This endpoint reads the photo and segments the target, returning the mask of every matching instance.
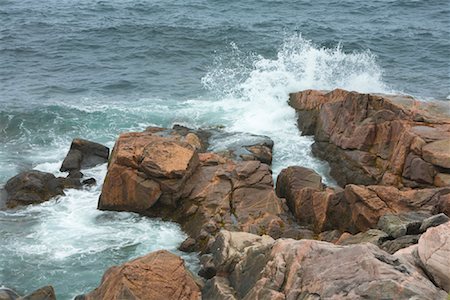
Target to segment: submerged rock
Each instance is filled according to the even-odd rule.
[[[71,173],[76,172],[82,169],[94,167],[94,166],[108,162],[109,152],[109,148],[98,143],[76,138],[78,139],[73,139],[70,149],[63,162],[60,169],[61,172],[67,172],[67,171]]]
[[[177,256],[165,250],[160,250],[120,265],[109,268],[105,273],[99,286],[94,290],[88,294],[77,296],[76,300],[105,299],[115,300],[130,299],[142,300],[149,299],[188,299],[197,300],[201,299],[201,292],[192,275],[185,267],[183,260]]]
[[[18,174],[9,180],[4,187],[7,193],[6,204],[9,209],[19,205],[25,205],[44,202],[58,195],[62,195],[64,194],[63,190],[64,186],[62,182],[52,174],[35,170],[32,170]]]

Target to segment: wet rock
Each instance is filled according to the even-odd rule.
[[[83,299],[87,300],[92,299],[109,299],[113,300],[126,299],[193,299],[197,300],[201,298],[201,293],[190,272],[186,270],[182,259],[167,251],[162,250],[154,252],[119,266],[112,267],[106,271],[99,286],[91,292],[85,295]]]
[[[44,287],[39,289],[25,296],[18,298],[18,300],[56,300],[56,297],[55,292],[52,286],[46,286]]]
[[[420,228],[422,224],[422,221],[431,216],[427,213],[413,212],[405,212],[407,213],[396,214],[398,215],[391,214],[387,214],[381,217],[378,222],[377,226],[391,237],[396,238],[403,236],[407,234],[417,234],[420,232]]]
[[[15,300],[20,297],[14,290],[5,287],[1,287],[0,290],[0,300]]]
[[[76,170],[74,170],[70,172],[69,173],[67,177],[68,178],[82,179],[81,178],[85,175],[81,172]]]
[[[64,172],[68,171],[69,172],[79,171],[81,169],[90,168],[100,164],[106,163],[108,160],[109,152],[109,148],[97,143],[77,138],[73,140],[69,151],[61,166],[60,171]]]
[[[450,221],[438,226],[430,228],[420,237],[418,245],[418,255],[426,271],[436,284],[448,293],[450,292]]]
[[[178,249],[181,251],[186,252],[194,252],[196,248],[196,240],[192,238],[188,237],[185,241],[183,241],[181,245],[180,245]]]
[[[19,205],[25,205],[44,202],[58,195],[64,195],[63,189],[64,187],[61,181],[52,174],[34,170],[21,173],[8,180],[4,188],[7,194],[6,203],[7,207],[12,208]]]
[[[221,260],[215,260],[218,270],[223,270],[222,277],[227,277],[229,281],[224,283],[228,290],[235,291],[237,299],[296,299],[304,297],[314,299],[350,298],[354,299],[358,298],[379,299],[381,294],[383,298],[408,299],[412,298],[429,299],[441,299],[446,297],[447,293],[439,289],[413,266],[383,251],[370,243],[345,246],[337,246],[329,243],[311,240],[278,239],[267,244],[257,244],[252,246],[251,242],[247,243],[245,248],[241,251],[240,259],[236,260],[233,252],[228,259],[227,252],[219,244],[212,254],[220,256]],[[246,240],[252,241],[247,235]]]
[[[447,103],[421,102],[410,97],[374,94],[364,94],[337,89],[330,92],[309,90],[291,94],[289,103],[297,111],[299,127],[303,134],[314,134],[315,142],[312,149],[314,154],[330,162],[331,174],[342,187],[348,184],[368,185],[381,184],[385,185],[419,187],[433,186],[436,169],[450,167],[450,118]]]
[[[84,185],[91,186],[96,184],[96,179],[94,178],[89,178],[87,179],[86,179],[81,182],[83,186]]]
[[[421,233],[426,231],[429,228],[433,227],[438,226],[449,221],[450,221],[450,218],[446,215],[444,213],[440,213],[440,214],[435,215],[428,218],[424,220],[423,221],[421,225],[419,230]]]
[[[393,254],[399,250],[403,248],[406,248],[412,245],[417,244],[420,237],[420,235],[405,235],[400,237],[393,240],[390,240],[386,241],[380,245],[380,248],[391,254]]]

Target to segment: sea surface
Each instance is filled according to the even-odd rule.
[[[409,94],[423,100],[450,101],[450,2],[446,0],[415,1],[411,0],[336,1],[314,0],[255,1],[189,0],[108,0],[0,0],[0,188],[11,177],[21,171],[33,168],[61,175],[58,170],[73,138],[80,137],[103,143],[111,147],[120,132],[141,130],[148,126],[169,126],[180,124],[192,127],[224,126],[228,131],[243,131],[270,136],[275,141],[273,175],[288,165],[302,165],[316,169],[331,183],[327,175],[327,165],[310,154],[311,137],[301,137],[296,127],[295,113],[286,103],[289,93],[305,89],[332,89],[338,87],[357,91]],[[103,273],[108,267],[158,249],[167,249],[175,252],[178,245],[186,236],[176,224],[143,217],[130,213],[102,212],[96,210],[101,185],[83,190],[68,190],[66,195],[40,205],[0,212],[0,284],[10,287],[23,294],[48,284],[54,285],[59,299],[70,299],[97,286]],[[84,172],[102,182],[107,170],[104,164]],[[191,269],[198,268],[196,255],[183,255]]]

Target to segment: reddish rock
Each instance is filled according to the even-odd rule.
[[[436,227],[430,228],[420,237],[418,245],[418,254],[423,265],[427,272],[440,287],[450,293],[450,221]]]
[[[196,300],[201,299],[201,292],[190,272],[185,269],[184,262],[180,257],[163,250],[154,252],[119,266],[115,266],[108,269],[105,273],[99,286],[91,292],[78,298],[87,300],[94,299],[108,299],[112,300],[131,299],[141,300],[148,299],[189,299]]]
[[[390,299],[445,299],[447,293],[437,287],[425,276],[419,272],[416,267],[385,252],[374,245],[368,243],[348,246],[337,246],[329,243],[311,240],[305,240],[279,239],[272,242],[262,244],[250,235],[247,242],[240,242],[246,245],[240,252],[238,261],[233,251],[228,258],[229,243],[222,243],[213,249],[214,255],[218,254],[222,259],[214,261],[218,270],[223,270],[220,276],[229,279],[220,281],[221,285],[219,290],[216,284],[206,284],[204,290],[205,294],[213,292],[219,296],[218,290],[227,297],[231,295],[238,299],[295,299],[312,297],[323,299],[358,299],[362,298],[373,299],[385,298]],[[224,234],[232,235],[236,234],[221,232],[218,239]],[[219,297],[216,299],[231,299]]]
[[[330,92],[308,90],[290,95],[290,104],[298,113],[299,129],[305,134],[314,134],[315,142],[312,153],[330,162],[331,174],[342,187],[349,183],[365,185],[382,184],[386,185],[419,187],[424,186],[433,186],[437,167],[450,168],[450,115],[444,112],[449,110],[447,103],[421,102],[410,97],[372,94],[362,94],[338,89]]]

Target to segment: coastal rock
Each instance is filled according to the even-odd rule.
[[[440,287],[449,293],[450,291],[450,221],[436,227],[430,228],[420,237],[418,245],[418,254],[423,265],[427,272]]]
[[[53,197],[64,194],[62,182],[52,174],[35,170],[30,170],[32,171],[23,172],[8,180],[4,188],[7,194],[6,205],[9,209],[19,205],[25,205],[39,203],[47,201]]]
[[[107,270],[103,276],[100,286],[91,292],[85,295],[76,297],[80,299],[88,300],[93,299],[109,299],[113,300],[126,299],[191,299],[196,300],[201,299],[201,293],[190,272],[186,270],[182,259],[168,251],[160,250],[121,265],[112,267]]]
[[[403,236],[407,234],[417,234],[420,232],[420,228],[422,224],[422,221],[431,216],[430,214],[417,212],[405,212],[407,213],[393,214],[387,214],[382,216],[379,220],[377,225],[379,229],[380,229],[387,233],[390,237],[397,238]]]
[[[5,287],[1,287],[0,290],[0,300],[15,300],[20,297],[14,290]]]
[[[359,233],[355,235],[349,235],[349,234],[341,236],[337,242],[335,243],[338,245],[348,245],[364,243],[371,243],[376,245],[379,246],[385,241],[388,239],[388,235],[383,231],[375,229],[371,229],[367,231]]]
[[[201,149],[187,142],[187,134],[196,134],[183,126],[175,129],[149,128],[145,132],[121,134],[112,152],[110,162],[100,198],[98,208],[104,210],[133,211],[144,215],[171,220],[180,223],[182,227],[196,242],[196,250],[206,251],[213,242],[215,234],[221,229],[249,232],[262,235],[267,234],[274,237],[302,237],[310,233],[297,225],[281,199],[275,195],[270,167],[256,159],[248,160],[232,160],[222,153],[203,152],[206,144],[213,144],[218,141],[212,139],[213,133],[198,135],[199,139],[189,138],[197,144],[200,140]],[[256,142],[252,139],[247,145]]]
[[[429,228],[433,227],[438,226],[447,222],[450,221],[450,219],[446,214],[442,213],[435,215],[428,218],[424,220],[423,221],[419,229],[420,232],[422,233],[426,231]]]
[[[449,174],[450,162],[450,115],[445,113],[445,103],[421,102],[410,97],[373,94],[364,94],[337,89],[330,92],[309,90],[291,94],[289,104],[297,110],[299,127],[303,134],[313,134],[315,139],[312,149],[314,154],[328,161],[331,167],[331,174],[342,187],[348,184],[368,185],[381,184],[385,185],[419,187],[433,186],[438,169],[444,174]]]
[[[0,288],[0,300],[56,300],[56,297],[55,292],[52,286],[45,286],[29,294],[22,297],[12,290],[4,287]]]
[[[346,246],[338,246],[325,242],[310,240],[279,239],[267,244],[247,245],[239,260],[235,260],[233,254],[227,259],[227,251],[220,247],[213,248],[213,253],[218,252],[221,259],[216,267],[224,271],[220,276],[228,278],[224,285],[227,291],[234,291],[237,299],[295,299],[302,298],[327,299],[337,298],[356,299],[360,298],[377,299],[381,297],[385,298],[406,299],[414,298],[423,299],[445,299],[447,293],[437,287],[413,266],[383,251],[374,245],[368,243]]]
[[[60,169],[61,172],[75,172],[81,169],[90,168],[100,164],[106,163],[108,161],[109,153],[109,148],[97,143],[82,139],[77,139],[73,140],[69,151],[64,160]]]
[[[405,235],[400,237],[393,240],[389,240],[384,242],[380,245],[380,248],[391,254],[395,253],[399,250],[403,248],[406,248],[410,246],[418,243],[420,236],[421,235]]]

